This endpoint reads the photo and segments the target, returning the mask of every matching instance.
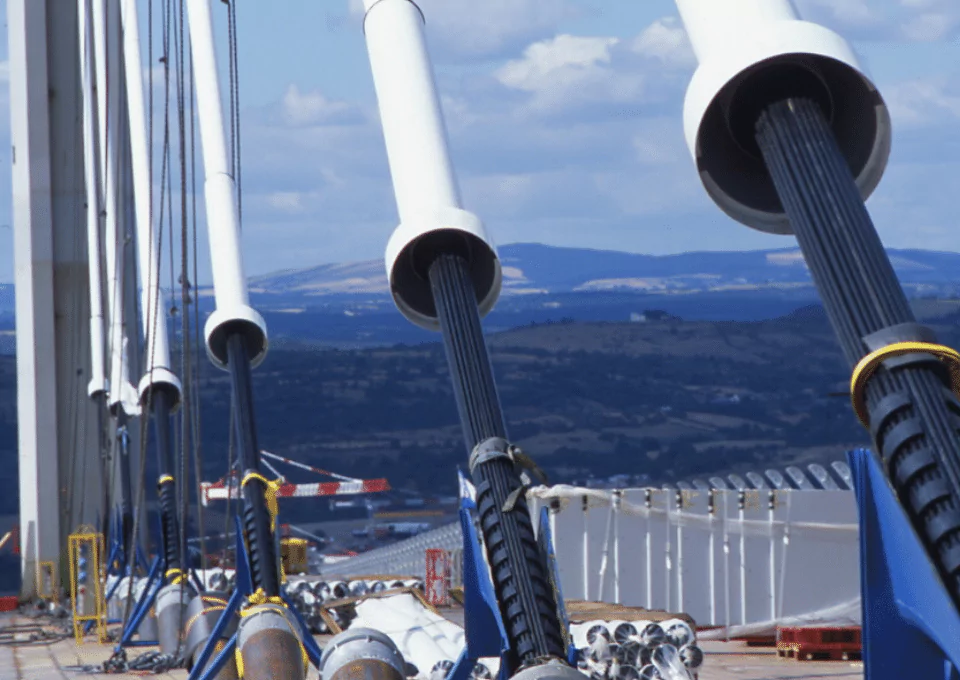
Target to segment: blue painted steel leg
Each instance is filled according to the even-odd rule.
[[[229,623],[249,593],[240,588],[238,579],[238,586],[231,595],[226,607],[220,616],[195,663],[189,675],[187,680],[202,680],[213,676],[222,668],[222,664],[214,670],[204,673],[203,668],[212,655],[217,643],[221,638]],[[236,633],[230,640],[235,646],[236,640]]]
[[[162,558],[157,555],[149,573],[147,585],[121,638],[116,650],[129,646],[146,646],[157,642],[144,641],[132,642],[132,637],[139,627],[142,620],[148,613],[163,582],[161,575],[162,566]]]
[[[239,517],[235,517],[236,533],[236,586],[229,599],[226,607],[220,616],[195,663],[187,680],[206,680],[213,677],[220,669],[226,658],[222,652],[217,658],[223,657],[220,667],[212,667],[207,673],[202,670],[212,655],[217,643],[221,638],[231,619],[252,592],[252,582]],[[235,647],[236,641],[236,634],[231,638],[231,642]]]
[[[506,654],[509,650],[509,643],[485,560],[473,520],[473,512],[476,508],[475,501],[468,495],[462,492],[460,519],[463,536],[463,568],[465,649],[447,676],[447,680],[468,680],[478,659],[482,657],[501,657],[500,679],[505,680],[513,675],[515,669],[508,667]],[[464,491],[470,487],[461,473],[460,488]]]
[[[294,617],[300,627],[301,639],[311,663],[319,670],[322,653],[322,649],[318,645],[309,628],[294,604],[288,596],[284,588],[281,593],[284,601],[287,605],[290,612]]]
[[[238,634],[234,633],[219,654],[216,656],[208,669],[198,676],[203,680],[208,680],[216,676],[223,668],[232,655],[234,655],[238,638]],[[203,668],[202,664],[198,663],[195,666],[188,679],[189,680],[194,678],[194,673]]]
[[[922,678],[932,680],[956,680],[960,675],[960,616],[884,472],[882,463],[873,452],[861,449],[848,454],[859,509],[860,523],[863,658],[866,680],[899,680],[903,678]]]

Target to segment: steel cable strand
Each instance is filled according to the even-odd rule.
[[[853,366],[866,352],[865,337],[891,326],[915,321],[849,171],[815,103],[791,99],[769,107],[758,122],[758,142],[811,271],[849,363]],[[951,413],[960,409],[954,397],[947,397],[940,365],[914,364],[891,370],[883,367],[866,382],[866,398],[873,436],[901,499],[924,538],[955,599],[960,600],[960,582],[957,571],[960,566],[960,514],[956,497],[960,442]],[[842,321],[846,314],[853,324]]]
[[[912,316],[909,316],[909,310],[906,314],[906,315],[900,317],[900,319],[912,319]],[[859,339],[850,338],[851,341],[855,341]],[[901,298],[902,297],[902,293],[900,293]],[[871,392],[874,390],[870,390]],[[862,345],[859,346],[862,347]],[[899,380],[896,381],[899,382]],[[862,349],[861,352],[862,354]]]
[[[272,540],[273,534],[272,520],[265,503],[265,488],[262,482],[253,480],[246,484],[241,483],[247,475],[255,474],[259,475],[257,433],[253,409],[250,361],[244,337],[234,332],[227,340],[228,362],[233,387],[232,394],[232,407],[235,414],[236,441],[239,448],[239,460],[242,471],[240,494],[242,498],[242,517],[247,540],[250,569],[254,590],[262,589],[267,597],[279,596],[280,589],[277,556]]]
[[[840,155],[825,147],[829,139],[821,143],[821,155],[830,174],[826,184],[846,191],[845,200],[839,201],[838,206],[846,215],[851,225],[857,222],[868,225],[869,229],[841,229],[840,234],[846,237],[849,251],[861,258],[863,266],[863,281],[872,281],[878,287],[868,286],[865,291],[888,326],[906,319],[913,320],[914,315],[876,230],[872,228],[872,222],[854,183],[849,182],[850,170],[845,160]],[[818,136],[816,115],[799,116],[798,123],[800,128],[807,137]]]
[[[563,658],[564,654],[556,603],[547,576],[546,560],[535,539],[524,494],[520,494],[512,511],[503,512],[504,503],[523,483],[512,462],[505,458],[497,458],[475,465],[473,473],[477,488],[478,514],[499,605],[515,657],[514,664],[528,663],[550,656]],[[430,266],[428,274],[443,335],[447,358],[468,451],[491,436],[506,439],[506,429],[482,332],[474,290],[468,274],[466,261],[458,255],[440,255]]]

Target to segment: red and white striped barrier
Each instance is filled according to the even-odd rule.
[[[383,492],[390,490],[389,482],[384,478],[376,479],[318,483],[294,484],[287,483],[281,484],[277,494],[278,497],[312,497],[361,494]],[[240,499],[239,484],[227,484],[224,480],[214,483],[201,482],[201,500],[204,507],[213,500]]]

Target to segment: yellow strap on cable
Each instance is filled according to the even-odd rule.
[[[218,605],[202,609],[185,622],[183,629],[184,633],[183,634],[184,638],[187,638],[192,627],[195,622],[206,614],[210,612],[223,611],[227,607]]]
[[[271,517],[271,531],[275,531],[278,508],[277,495],[280,489],[281,484],[279,480],[269,480],[261,474],[256,472],[248,472],[241,482],[241,489],[250,481],[253,480],[260,481],[264,486],[264,495],[268,511]]]
[[[185,573],[180,569],[173,568],[175,569],[166,570],[165,575],[166,579],[170,580],[171,584],[175,585],[179,584],[184,581],[187,577]],[[177,575],[173,578],[171,578],[171,575]]]
[[[302,633],[297,624],[289,617],[287,603],[280,596],[267,596],[261,587],[254,592],[249,596],[247,606],[240,610],[240,616],[245,617],[255,614],[267,608],[263,605],[278,605],[281,609],[281,613],[292,633],[297,640],[300,648],[304,669],[310,669],[309,657],[301,638]],[[239,644],[235,649],[235,659],[239,677],[244,678],[244,667],[241,650]]]
[[[159,477],[159,478],[157,483],[159,487],[165,483],[171,483],[175,481],[175,479],[172,475],[164,474]]]
[[[281,596],[267,596],[262,588],[259,588],[247,598],[247,607],[241,611],[241,616],[245,616],[247,611],[256,606],[267,604],[275,604],[286,608],[286,604]]]
[[[851,377],[850,390],[853,408],[859,420],[865,427],[869,427],[869,415],[866,408],[865,388],[868,381],[883,361],[908,354],[923,353],[932,355],[946,364],[949,371],[953,390],[960,396],[960,353],[949,347],[937,344],[911,341],[894,343],[881,348],[865,356],[854,369]]]

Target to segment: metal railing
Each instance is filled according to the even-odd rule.
[[[324,566],[323,573],[326,578],[338,577],[345,578],[369,575],[392,575],[425,578],[426,572],[425,554],[427,549],[433,548],[446,550],[451,553],[451,586],[462,586],[462,576],[461,557],[463,540],[459,522],[454,522],[386,547],[376,549],[352,558]]]

